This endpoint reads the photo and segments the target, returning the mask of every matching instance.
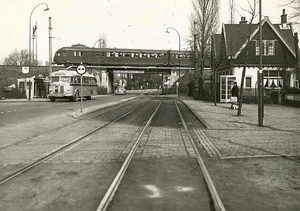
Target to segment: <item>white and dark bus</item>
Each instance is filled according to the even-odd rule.
[[[92,74],[86,73],[82,75],[82,94],[81,91],[81,76],[77,72],[73,70],[64,69],[51,73],[50,79],[49,92],[48,98],[50,98],[51,102],[55,102],[56,99],[68,99],[71,101],[76,102],[82,97],[88,100],[92,99],[97,93],[98,86],[97,85],[97,80]]]

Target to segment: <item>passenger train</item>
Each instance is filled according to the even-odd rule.
[[[63,47],[56,51],[54,58],[54,63],[58,65],[63,65],[68,66],[82,64],[89,66],[142,66],[146,67],[151,66],[157,67],[172,66],[174,67],[179,66],[179,62],[181,67],[190,67],[192,64],[192,51],[181,51],[179,56],[179,51],[163,50],[151,50],[131,49],[109,48],[91,48],[81,44],[77,44],[70,47]]]

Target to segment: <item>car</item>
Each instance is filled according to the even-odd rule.
[[[126,89],[124,87],[120,86],[118,86],[115,90],[115,95],[126,95]]]

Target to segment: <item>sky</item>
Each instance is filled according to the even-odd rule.
[[[42,61],[42,64],[49,60],[49,17],[51,17],[52,33],[52,56],[60,47],[70,46],[78,43],[93,47],[101,35],[105,34],[107,41],[107,47],[114,48],[155,49],[169,49],[178,50],[179,46],[179,38],[175,30],[170,30],[170,33],[166,33],[166,28],[171,27],[177,30],[180,36],[181,44],[181,49],[187,49],[188,47],[185,41],[189,34],[189,17],[192,11],[192,7],[191,0],[84,0],[0,0],[0,18],[1,22],[0,39],[0,63],[15,49],[20,50],[25,49],[29,50],[29,32],[30,14],[32,14],[31,19],[31,26],[37,25],[37,46],[38,60]],[[262,0],[262,12],[263,16],[269,16],[271,23],[280,23],[280,16],[284,7],[288,16],[291,10],[282,6],[282,0]],[[229,19],[228,0],[220,0],[220,23],[228,23]],[[240,8],[248,8],[247,0],[236,0],[237,9],[239,10],[241,15],[248,16]],[[45,11],[46,5],[40,3],[46,3],[51,10]],[[240,19],[240,15],[236,13],[237,23]]]

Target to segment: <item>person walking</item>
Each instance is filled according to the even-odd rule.
[[[233,86],[231,90],[231,108],[234,109],[234,110],[238,108],[238,98],[239,92],[238,94],[239,90],[237,84],[237,83],[238,82],[234,81]]]

